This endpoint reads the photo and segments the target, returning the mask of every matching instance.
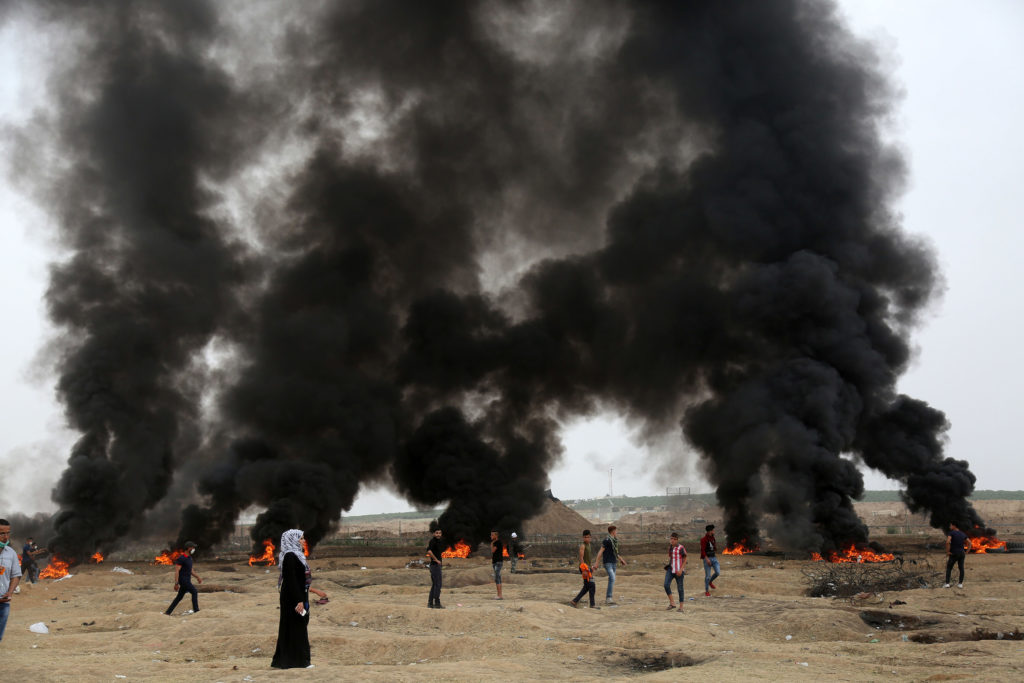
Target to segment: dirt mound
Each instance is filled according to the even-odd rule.
[[[523,532],[527,539],[536,536],[569,535],[580,535],[584,529],[592,528],[593,524],[584,517],[559,501],[549,499],[538,514],[525,522]]]

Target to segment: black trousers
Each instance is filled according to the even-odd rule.
[[[958,583],[963,583],[964,577],[964,565],[965,557],[964,553],[959,555],[950,555],[947,560],[945,578],[945,583],[949,584],[954,563],[958,566],[959,574],[959,579]]]
[[[596,582],[592,581],[584,581],[582,588],[573,601],[574,603],[578,603],[583,596],[589,592],[589,602],[590,606],[595,606],[595,600]]]
[[[429,595],[429,601],[432,602],[436,600],[439,601],[442,587],[442,564],[432,563],[429,566],[431,581],[431,587]]]
[[[190,583],[186,584],[179,584],[179,590],[176,596],[166,611],[167,614],[171,614],[175,608],[180,602],[186,593],[191,593],[192,607],[193,611],[199,611],[198,600],[198,590]]]

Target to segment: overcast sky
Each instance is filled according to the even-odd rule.
[[[888,134],[907,154],[911,179],[900,205],[906,231],[930,240],[938,254],[947,289],[914,337],[918,357],[900,385],[903,391],[945,411],[952,425],[946,454],[969,461],[979,489],[1024,489],[1024,463],[1015,429],[1022,418],[1018,393],[1024,382],[1024,369],[1017,356],[1024,308],[1016,289],[1022,273],[1021,185],[1024,150],[1019,121],[1024,120],[1024,81],[1017,72],[1024,63],[1024,2],[1013,0],[952,1],[948,0],[848,0],[842,4],[854,32],[879,44],[894,82],[905,91]],[[0,412],[0,513],[49,510],[48,492],[62,470],[73,435],[63,428],[62,412],[53,399],[54,376],[36,361],[50,335],[43,302],[47,263],[55,254],[44,212],[6,183],[0,183],[0,340]],[[652,465],[645,449],[633,444],[619,419],[612,415],[568,427],[564,433],[565,459],[551,474],[553,492],[560,498],[603,496],[609,491],[609,468],[613,468],[614,494],[641,495],[663,493],[666,486],[688,486],[695,491],[711,491],[691,459],[689,470],[667,474]],[[21,124],[40,101],[38,61],[48,53],[45,44],[27,44],[12,25],[0,32],[0,122],[6,127]],[[352,515],[409,508],[406,503],[384,492],[367,492],[357,500]],[[898,488],[896,483],[866,472],[867,489]],[[663,446],[686,453],[682,442]]]

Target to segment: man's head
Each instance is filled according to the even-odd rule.
[[[191,541],[187,541],[184,546],[186,552],[191,555],[195,553],[197,548],[197,544]]]
[[[614,537],[617,536],[617,527],[614,525],[610,525],[607,529],[610,536]]]
[[[582,533],[582,537],[584,542],[589,542],[591,539],[591,532],[589,529],[585,529]]]
[[[518,538],[518,536],[516,532],[512,532],[511,534],[511,538],[514,539]]]
[[[0,519],[0,550],[9,546],[11,529],[10,522],[5,519]]]
[[[433,534],[434,538],[440,539],[442,536],[442,531],[439,527],[433,531]]]
[[[960,525],[956,522],[950,521],[949,525],[951,529],[960,530]]]
[[[673,547],[679,543],[679,537],[678,533],[674,532],[670,534],[670,543]]]
[[[705,528],[706,533],[711,534],[714,530],[716,525],[712,524],[708,524]]]
[[[490,533],[492,542],[493,541],[497,541],[498,539],[498,531],[493,529]]]

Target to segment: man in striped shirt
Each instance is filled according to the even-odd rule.
[[[683,584],[687,559],[687,554],[684,546],[680,543],[678,533],[673,532],[670,537],[669,562],[665,567],[666,573],[664,583],[664,588],[669,600],[669,610],[676,609],[682,612],[684,597],[684,588]],[[674,603],[671,588],[672,579],[676,581],[678,593],[678,606]]]

